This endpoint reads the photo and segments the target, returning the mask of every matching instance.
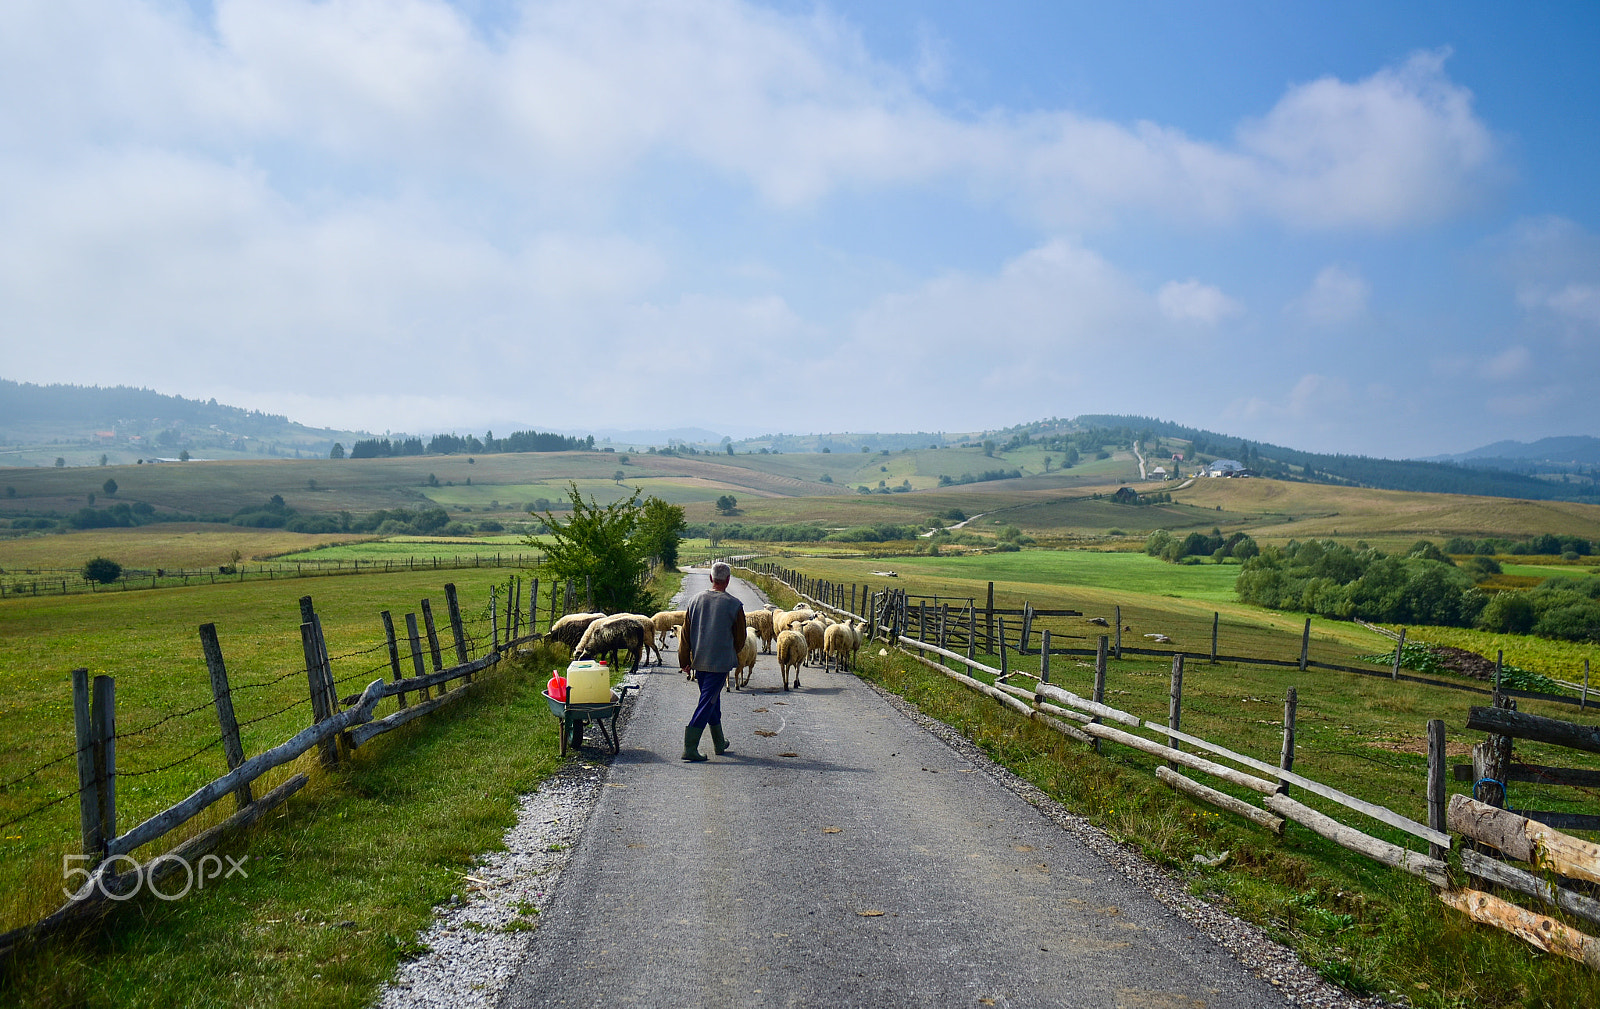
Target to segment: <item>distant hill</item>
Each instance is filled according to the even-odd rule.
[[[1501,441],[1462,453],[1429,457],[1429,461],[1495,465],[1503,462],[1516,463],[1543,463],[1568,466],[1600,466],[1600,439],[1592,436],[1563,436],[1546,438],[1533,442]]]

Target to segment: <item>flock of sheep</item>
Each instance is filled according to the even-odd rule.
[[[738,655],[738,668],[730,674],[726,690],[732,691],[747,686],[759,654],[777,652],[784,691],[789,691],[791,669],[795,688],[800,686],[800,667],[809,664],[842,670],[851,667],[864,640],[863,623],[853,620],[841,622],[804,606],[786,612],[770,606],[746,612],[746,640]],[[648,616],[633,614],[576,613],[563,616],[551,628],[546,638],[569,645],[575,660],[592,659],[609,655],[613,668],[624,649],[631,655],[631,674],[650,652],[658,666],[670,635],[677,635],[680,667],[689,667],[687,645],[680,632],[686,611],[673,609]]]

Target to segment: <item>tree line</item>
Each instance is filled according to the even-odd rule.
[[[592,435],[583,438],[530,430],[515,432],[505,438],[495,438],[490,430],[481,440],[472,435],[436,434],[426,443],[419,437],[390,440],[386,438],[357,441],[348,452],[348,458],[355,459],[433,455],[576,451],[593,451],[594,439]],[[331,458],[344,458],[346,453],[342,445],[335,444]]]

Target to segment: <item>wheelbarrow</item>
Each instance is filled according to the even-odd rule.
[[[543,692],[551,711],[560,722],[560,755],[566,756],[569,746],[575,749],[581,747],[586,724],[593,721],[614,755],[620,751],[617,724],[623,701],[628,691],[639,689],[639,683],[625,682],[612,689],[612,699],[607,702],[585,703],[567,703],[551,697],[547,690]],[[609,732],[606,723],[608,718],[610,722]]]

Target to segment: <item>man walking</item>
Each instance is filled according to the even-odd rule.
[[[700,690],[699,703],[685,731],[682,760],[703,761],[709,759],[697,750],[704,730],[709,726],[716,754],[721,755],[730,748],[721,726],[721,696],[727,676],[737,667],[739,650],[746,638],[746,622],[742,602],[726,591],[732,576],[728,563],[718,561],[712,565],[711,588],[698,594],[688,604],[680,638],[680,663],[685,674],[693,667]]]

